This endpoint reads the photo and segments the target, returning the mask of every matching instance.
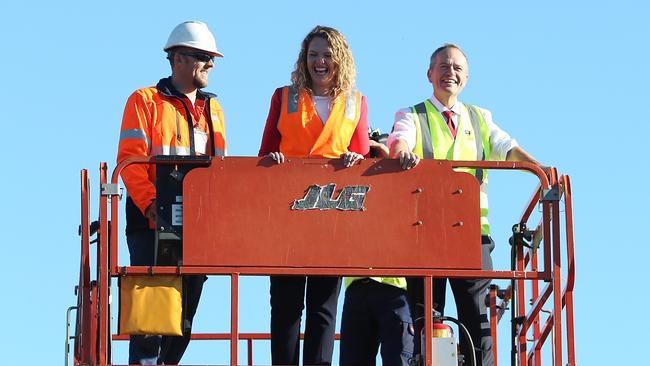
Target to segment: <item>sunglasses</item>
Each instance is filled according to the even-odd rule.
[[[177,52],[182,55],[191,57],[197,60],[202,62],[207,63],[210,61],[214,61],[214,56],[204,53],[195,53]]]

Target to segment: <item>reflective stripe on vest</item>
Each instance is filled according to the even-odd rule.
[[[212,141],[214,149],[214,156],[225,156],[227,152],[225,133],[225,128],[223,111],[218,101],[214,98],[210,98],[207,105],[209,109],[208,114],[210,116],[211,122],[209,126],[212,133]]]
[[[489,142],[489,131],[486,123],[482,115],[476,106],[467,106],[463,104],[458,120],[457,135],[454,140],[441,113],[428,100],[413,107],[412,111],[414,115],[416,128],[416,142],[413,152],[423,159],[434,159],[480,161],[486,160],[491,154],[491,146]],[[489,235],[487,184],[487,173],[484,169],[456,168],[456,171],[468,172],[476,177],[480,185],[480,197],[481,231],[482,235]]]
[[[405,290],[407,287],[407,283],[405,277],[369,277],[371,280],[381,283],[397,287]],[[346,277],[344,279],[346,288],[350,286],[354,281],[368,277]]]
[[[291,87],[284,87],[282,91],[282,105],[277,127],[282,137],[280,143],[280,150],[286,157],[313,157],[336,158],[347,151],[360,117],[361,93],[355,90],[343,96],[337,97],[333,103],[329,117],[324,125],[315,108],[310,94],[303,90],[298,93]]]

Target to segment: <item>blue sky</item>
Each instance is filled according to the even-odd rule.
[[[647,287],[641,279],[649,254],[647,234],[649,196],[643,187],[649,179],[646,141],[650,133],[647,105],[650,85],[648,5],[641,1],[455,2],[414,1],[365,3],[334,0],[323,3],[288,2],[208,2],[184,4],[163,1],[113,2],[3,2],[0,6],[1,62],[4,86],[1,90],[5,152],[1,183],[2,263],[0,271],[5,284],[0,309],[6,320],[0,338],[4,364],[60,364],[63,360],[65,309],[76,302],[73,289],[78,277],[79,169],[89,168],[96,197],[99,161],[107,161],[113,168],[121,115],[126,98],[136,88],[152,85],[170,73],[162,48],[172,28],[183,20],[198,19],[208,23],[225,58],[217,61],[207,89],[218,94],[225,111],[230,156],[251,156],[257,153],[271,95],[276,87],[287,84],[303,36],[316,24],[335,26],[347,37],[357,63],[359,89],[368,97],[370,125],[389,131],[395,110],[418,103],[432,94],[425,74],[430,53],[444,41],[462,45],[470,61],[470,79],[461,99],[492,110],[496,122],[539,160],[571,176],[574,190],[575,235],[577,248],[576,329],[578,362],[583,365],[632,363],[646,327]],[[533,180],[509,172],[491,175],[491,219],[497,247],[493,255],[497,266],[508,267],[507,238],[534,186]],[[268,332],[267,279],[250,278],[242,280],[241,331]],[[228,331],[227,281],[211,277],[197,315],[197,331]],[[226,343],[195,342],[189,347],[185,363],[227,363]],[[259,343],[255,363],[269,363],[268,344]],[[115,345],[115,363],[126,363],[125,343]],[[505,344],[508,330],[503,323],[501,344]],[[508,362],[507,349],[502,348],[501,362]],[[93,201],[93,216],[97,216],[97,204]]]

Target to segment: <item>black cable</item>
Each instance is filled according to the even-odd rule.
[[[442,321],[448,320],[453,322],[454,323],[461,329],[463,334],[469,343],[471,352],[469,353],[471,354],[472,366],[476,366],[477,364],[476,356],[475,351],[475,347],[473,341],[469,332],[465,326],[465,325],[461,323],[461,322],[454,318],[445,316],[443,316],[439,318]]]
[[[516,366],[517,360],[517,345],[516,341],[517,327],[515,322],[516,316],[517,302],[517,298],[516,294],[518,290],[516,286],[518,286],[514,278],[510,280],[511,292],[511,356],[511,366]],[[515,272],[516,266],[516,261],[517,257],[516,252],[516,246],[512,244],[511,249],[511,271]]]

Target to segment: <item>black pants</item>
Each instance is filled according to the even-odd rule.
[[[182,357],[190,341],[192,321],[197,309],[204,282],[206,277],[202,275],[195,276],[183,276],[183,309],[184,313],[183,336],[131,336],[129,347],[129,364],[178,364]],[[153,230],[140,230],[127,233],[127,242],[130,254],[130,263],[134,266],[146,266],[154,264],[154,248],[155,234]]]
[[[336,320],[337,302],[341,284],[341,277],[301,276],[270,276],[271,329],[271,344],[272,364],[277,365],[299,365],[300,326],[302,311],[305,307],[306,297],[306,317],[303,361],[303,365],[330,365],[332,361]]]
[[[408,366],[413,354],[413,335],[412,322],[405,289],[382,283],[366,278],[356,280],[350,284],[346,290],[341,325],[340,364],[354,366],[374,366],[376,362],[376,356],[380,346],[383,366]]]
[[[433,308],[444,314],[447,280],[450,284],[455,298],[458,316],[458,320],[466,326],[476,348],[477,365],[492,366],[494,362],[492,351],[492,342],[485,298],[491,279],[433,279]],[[423,317],[424,285],[422,278],[407,278],[409,299],[414,320]],[[490,236],[482,236],[482,270],[489,270],[493,268],[490,254],[495,245]],[[459,335],[461,353],[465,356],[466,364],[469,364],[471,350],[468,342],[464,341],[464,335]],[[420,333],[423,328],[423,320],[415,322],[415,347],[416,353],[420,353]]]

